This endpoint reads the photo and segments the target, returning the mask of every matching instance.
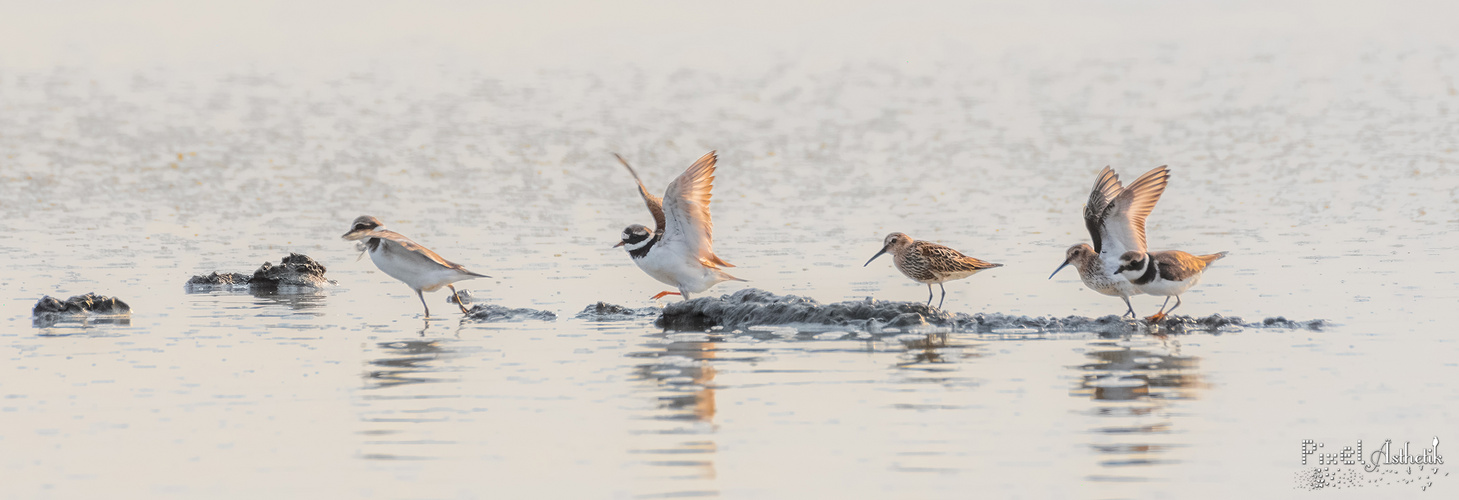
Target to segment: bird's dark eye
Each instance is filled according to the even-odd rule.
[[[366,225],[362,224],[357,224],[354,228],[353,230],[358,231],[363,230],[367,230],[369,229]]]

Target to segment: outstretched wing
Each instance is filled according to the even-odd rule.
[[[1145,252],[1147,248],[1146,242],[1145,225],[1146,219],[1158,201],[1168,183],[1169,172],[1167,166],[1161,166],[1148,171],[1122,190],[1107,206],[1102,221],[1105,239],[1103,248],[1099,253],[1104,261],[1117,263],[1120,256],[1127,251]]]
[[[638,184],[639,191],[655,221],[655,234],[662,234],[665,229],[665,218],[662,200],[649,192],[635,171],[625,159],[616,153],[613,153],[620,163],[627,168]]]
[[[715,152],[711,151],[699,159],[667,187],[664,197],[663,213],[666,219],[666,228],[661,240],[665,243],[683,244],[690,250],[690,254],[709,266],[734,267],[714,255],[712,247],[712,224],[709,207],[717,157]]]
[[[448,261],[429,249],[416,243],[403,235],[389,230],[373,230],[366,234],[363,239],[374,238],[379,238],[383,240],[382,244],[385,252],[393,254],[401,258],[419,261],[423,263],[429,262],[442,267],[459,270],[469,274],[478,275],[458,264]]]
[[[1089,199],[1084,208],[1084,218],[1087,228],[1090,233],[1093,246],[1096,253],[1101,253],[1103,236],[1102,219],[1109,204],[1122,190],[1117,174],[1107,165],[1098,175]]]

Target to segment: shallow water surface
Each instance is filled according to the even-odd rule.
[[[1237,42],[1206,34],[1106,40],[1083,47],[952,45],[904,59],[873,50],[836,64],[751,43],[730,67],[686,63],[672,48],[641,49],[673,62],[586,66],[513,60],[499,73],[484,59],[404,45],[432,63],[402,66],[349,58],[290,67],[307,52],[253,65],[0,62],[0,323],[0,470],[5,498],[147,497],[578,498],[964,498],[1283,497],[1319,484],[1324,495],[1443,495],[1459,486],[1446,465],[1345,474],[1320,484],[1302,458],[1302,440],[1374,450],[1387,438],[1418,451],[1437,436],[1441,455],[1454,443],[1459,347],[1453,339],[1459,194],[1457,46],[1417,28],[1409,38],[1354,39],[1325,20],[1299,35]],[[1041,316],[1119,314],[1124,304],[1086,289],[1070,270],[1048,279],[1069,245],[1088,240],[1079,213],[1098,168],[1112,164],[1127,182],[1156,165],[1171,165],[1171,183],[1148,223],[1152,248],[1228,252],[1185,297],[1178,314],[1328,320],[1321,330],[1253,328],[1175,335],[1124,335],[1027,329],[873,334],[773,327],[666,333],[646,319],[597,322],[572,317],[597,300],[641,308],[661,289],[613,245],[624,225],[652,222],[612,151],[626,156],[655,191],[711,148],[721,153],[713,207],[717,253],[750,283],[722,283],[709,296],[752,287],[821,300],[923,300],[927,289],[898,275],[886,258],[863,267],[889,232],[902,231],[1005,266],[947,285],[947,310]],[[553,311],[558,321],[462,322],[441,293],[426,294],[435,317],[425,321],[414,292],[383,274],[339,236],[363,213],[490,278],[460,283],[480,302]],[[311,293],[185,292],[188,277],[215,271],[246,273],[291,251],[317,258],[337,285]],[[135,309],[127,320],[32,324],[29,312],[38,298],[90,292],[119,297]],[[1135,297],[1138,312],[1154,313],[1158,298]],[[1391,18],[1375,15],[1358,27],[1384,27]],[[1025,17],[1014,7],[989,16]]]

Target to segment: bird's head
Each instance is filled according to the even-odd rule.
[[[647,245],[649,240],[652,236],[653,232],[643,225],[634,224],[624,229],[621,235],[621,241],[613,247],[626,247],[626,250],[631,251],[640,249]]]
[[[362,215],[354,220],[349,231],[342,236],[343,239],[353,241],[365,239],[370,232],[383,227],[383,224],[375,217],[366,215]]]

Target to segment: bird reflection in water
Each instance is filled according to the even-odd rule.
[[[955,342],[947,332],[937,332],[921,337],[905,339],[900,339],[900,343],[906,348],[906,352],[896,364],[897,368],[905,370],[917,370],[929,372],[953,372],[956,368],[949,366],[959,361],[982,357],[982,353],[976,350],[974,345]],[[934,377],[932,378],[916,378],[912,381],[931,382],[953,382],[957,380],[947,377]],[[868,349],[872,349],[875,341],[868,341]]]
[[[442,371],[441,360],[457,356],[456,352],[448,347],[453,340],[434,338],[436,339],[404,340],[377,343],[381,352],[388,356],[370,360],[371,369],[366,372],[366,376],[375,388],[391,387],[407,384],[452,381],[432,376]]]
[[[1146,467],[1173,464],[1180,462],[1172,453],[1186,446],[1175,441],[1182,412],[1171,410],[1182,400],[1197,399],[1205,385],[1198,371],[1200,358],[1181,355],[1179,341],[1159,338],[1154,340],[1100,339],[1088,343],[1084,355],[1090,361],[1074,368],[1083,374],[1069,395],[1078,398],[1087,398],[1093,402],[1089,414],[1095,418],[1090,446],[1095,452],[1096,464],[1105,472],[1088,477],[1092,481],[1116,483],[1145,480],[1155,476]]]
[[[666,478],[702,480],[715,479],[716,471],[713,456],[718,446],[714,438],[716,409],[715,378],[717,373],[711,361],[721,361],[719,343],[706,334],[661,334],[652,336],[671,340],[666,344],[648,344],[655,349],[629,355],[654,360],[634,367],[635,379],[646,384],[645,391],[656,399],[656,403],[647,420],[652,428],[638,432],[646,437],[657,435],[666,441],[664,445],[632,450],[636,454],[646,455],[643,464],[656,467],[669,467]],[[665,491],[670,496],[717,494],[716,491]],[[695,436],[685,441],[685,435]]]
[[[361,419],[366,428],[362,431],[359,457],[371,460],[427,460],[450,456],[457,442],[453,440],[440,440],[440,427],[450,421],[428,410],[450,406],[447,402],[461,397],[458,388],[450,385],[434,385],[443,382],[454,382],[459,379],[442,377],[443,373],[453,370],[449,360],[467,355],[456,348],[456,339],[437,338],[407,339],[374,343],[375,351],[364,375],[368,392],[362,394]]]

